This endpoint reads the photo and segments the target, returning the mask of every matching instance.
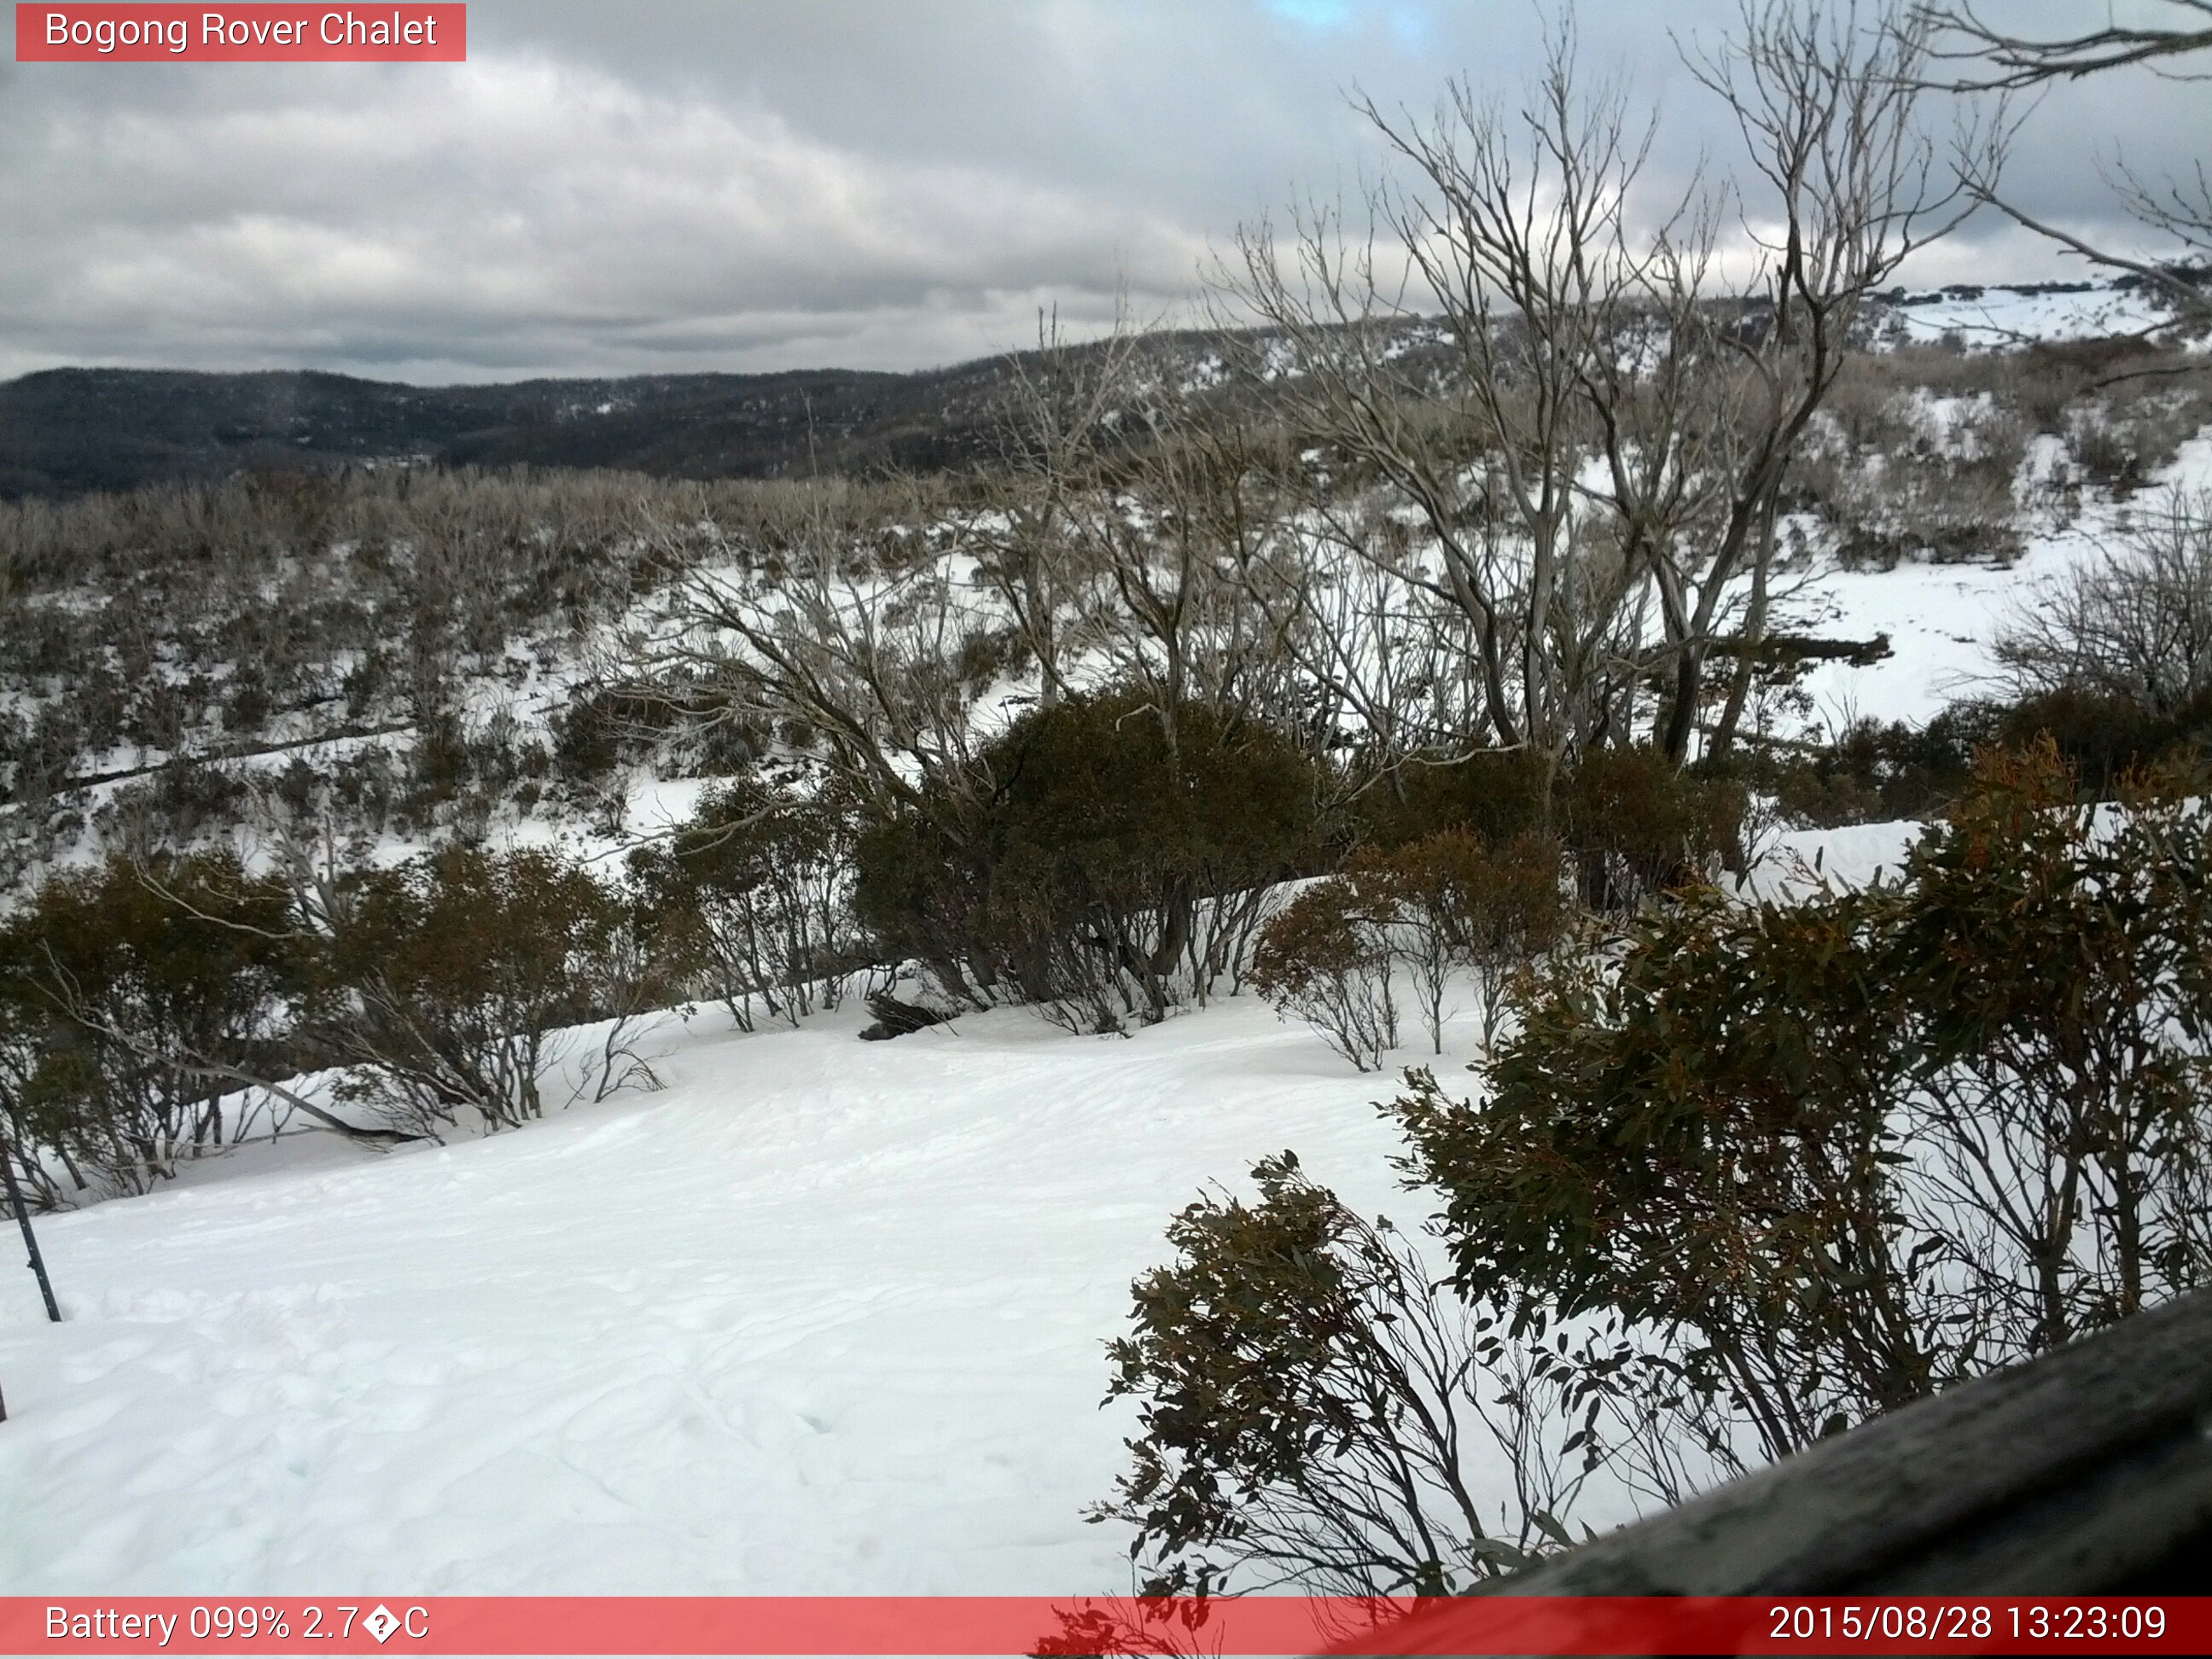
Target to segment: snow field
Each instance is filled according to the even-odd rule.
[[[578,1108],[517,1133],[377,1158],[312,1136],[233,1154],[215,1178],[39,1222],[67,1322],[45,1323],[27,1273],[0,1273],[0,1374],[11,1417],[0,1433],[0,1588],[10,1593],[322,1593],[338,1587],[438,1593],[1092,1593],[1127,1589],[1126,1534],[1079,1519],[1119,1471],[1130,1413],[1098,1409],[1109,1373],[1100,1343],[1124,1328],[1130,1278],[1164,1257],[1164,1224],[1210,1177],[1237,1185],[1254,1158],[1290,1146],[1358,1206],[1413,1223],[1429,1206],[1391,1185],[1392,1133],[1370,1107],[1395,1079],[1352,1073],[1309,1031],[1243,998],[1124,1039],[1072,1038],[1019,1011],[975,1017],[884,1044],[857,1043],[858,1010],[746,1036],[708,1014],[655,1040],[665,1091]]]
[[[38,1222],[68,1321],[46,1324],[30,1275],[0,1258],[0,1593],[1101,1593],[1127,1587],[1126,1534],[1079,1519],[1110,1487],[1133,1413],[1098,1408],[1109,1373],[1101,1343],[1125,1328],[1129,1279],[1165,1256],[1164,1223],[1210,1179],[1239,1188],[1252,1161],[1288,1146],[1358,1208],[1413,1225],[1431,1201],[1394,1187],[1395,1133],[1373,1109],[1395,1078],[1355,1074],[1310,1031],[1240,998],[1123,1039],[1074,1038],[1014,1010],[864,1046],[858,1009],[745,1036],[714,1014],[660,1029],[645,1048],[669,1088],[568,1111],[522,1132],[375,1157],[311,1134],[232,1153],[162,1192]],[[2112,503],[2090,500],[2075,523],[2042,522],[2014,568],[1918,565],[1814,576],[1803,599],[1823,633],[1891,636],[1893,656],[1869,668],[1825,663],[1808,680],[1822,726],[1858,716],[1917,720],[1983,687],[1999,617],[2117,527]],[[2094,331],[2134,319],[2130,296],[2002,295],[1905,308],[1911,334]],[[1776,896],[1893,866],[1916,826],[1881,824],[1781,837],[1746,886]],[[696,805],[701,783],[634,781],[629,835],[663,834]],[[533,820],[501,830],[612,863],[619,841]],[[2185,446],[2167,481],[2212,488],[2212,433]],[[1430,1062],[1415,1019],[1393,1065]],[[1435,1062],[1448,1087],[1467,1082],[1462,1052]],[[532,675],[549,707],[568,681]]]
[[[2038,523],[2032,514],[2021,557],[2011,565],[1903,563],[1890,570],[1822,569],[1790,601],[1793,611],[1807,612],[1820,632],[1856,640],[1888,634],[1893,654],[1863,667],[1839,661],[1818,665],[1804,683],[1815,707],[1814,726],[1832,734],[1856,716],[1923,724],[1954,700],[1996,694],[1992,646],[2002,623],[2018,607],[2033,602],[2039,584],[2051,582],[2114,544],[2132,512],[2156,509],[2166,489],[2212,490],[2212,430],[2188,440],[2153,484],[2124,504],[2091,495],[2071,521]]]

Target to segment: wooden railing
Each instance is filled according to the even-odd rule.
[[[1950,1389],[1502,1582],[1494,1594],[1535,1595],[1998,1595],[2212,1594],[2212,1291],[2200,1291],[2029,1363]],[[1438,1655],[1466,1650],[1469,1613],[1447,1606],[1407,1621],[1395,1652]]]

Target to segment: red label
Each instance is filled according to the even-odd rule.
[[[1477,1596],[1425,1601],[1262,1596],[1207,1601],[959,1597],[237,1597],[0,1596],[0,1653],[23,1655],[410,1655],[1025,1656],[1042,1644],[1069,1654],[1267,1656],[1329,1653],[1378,1659],[1418,1656],[1790,1655],[2199,1654],[2212,1650],[2212,1601],[2206,1598],[1827,1597],[1652,1598]]]
[[[18,3],[15,7],[15,54],[18,62],[460,62],[466,58],[466,7],[464,3],[359,4],[228,3],[207,4]]]

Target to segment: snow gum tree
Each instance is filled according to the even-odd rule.
[[[753,1029],[756,1003],[771,1018],[797,1021],[819,1003],[834,1008],[861,953],[851,908],[855,815],[838,795],[807,796],[747,779],[709,793],[693,818],[672,839],[634,852],[629,863],[642,921],[654,945],[686,978],[695,968],[708,993],[725,1006],[742,1029]]]
[[[1528,749],[1553,769],[1652,720],[1659,749],[1677,766],[1691,757],[1702,721],[1718,750],[1733,741],[1771,598],[1776,520],[1790,467],[1847,359],[1864,302],[1911,253],[1956,225],[1972,203],[1926,128],[1928,20],[1901,7],[1801,6],[1760,0],[1720,49],[1685,52],[1692,76],[1726,103],[1743,139],[1740,174],[1661,195],[1648,166],[1652,132],[1618,82],[1593,81],[1578,68],[1571,26],[1553,32],[1544,70],[1518,106],[1455,85],[1428,119],[1362,106],[1397,167],[1370,195],[1364,234],[1325,207],[1244,232],[1220,280],[1227,312],[1262,325],[1253,370],[1324,464],[1301,501],[1301,529],[1405,592],[1401,610],[1449,617],[1472,685],[1466,740]],[[1740,665],[1717,711],[1707,710],[1706,663],[1733,623]],[[1383,492],[1401,533],[1366,534],[1346,488]],[[1953,148],[1990,173],[2002,146],[1986,131],[1960,133]],[[1635,706],[1649,676],[1663,687],[1657,708]]]

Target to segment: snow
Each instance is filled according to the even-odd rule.
[[[2061,568],[2080,544],[2071,538],[2039,546],[2011,569],[1972,565],[1905,564],[1888,571],[1830,571],[1819,579],[1808,595],[1826,633],[1850,639],[1890,638],[1891,655],[1863,667],[1840,661],[1822,664],[1807,675],[1806,688],[1814,704],[1816,726],[1833,733],[1860,717],[1921,723],[1958,698],[1984,693],[1993,661],[1989,644],[2026,580]]]
[[[1391,1186],[1392,1133],[1371,1107],[1392,1079],[1352,1073],[1311,1033],[1242,998],[1123,1039],[1071,1037],[1018,1011],[972,1018],[887,1043],[858,1043],[858,1012],[744,1036],[708,1017],[659,1036],[665,1091],[580,1108],[515,1133],[375,1157],[313,1135],[234,1153],[213,1179],[40,1220],[66,1322],[45,1323],[27,1273],[0,1274],[0,1373],[11,1416],[0,1437],[0,1592],[308,1593],[351,1583],[433,1593],[1057,1593],[1127,1589],[1126,1534],[1079,1520],[1120,1468],[1127,1415],[1098,1409],[1108,1375],[1100,1342],[1124,1328],[1130,1278],[1164,1257],[1164,1224],[1210,1177],[1237,1183],[1253,1160],[1288,1146],[1359,1207],[1413,1221],[1427,1206]]]
[[[40,1220],[67,1321],[47,1325],[28,1273],[1,1270],[0,1593],[308,1593],[349,1584],[435,1593],[1097,1593],[1127,1587],[1126,1534],[1079,1519],[1120,1470],[1129,1412],[1098,1409],[1109,1373],[1101,1343],[1125,1328],[1129,1279],[1164,1256],[1164,1224],[1211,1179],[1237,1185],[1255,1159],[1288,1146],[1358,1207],[1414,1223],[1431,1206],[1393,1185],[1395,1136],[1373,1108],[1393,1079],[1353,1073],[1313,1033],[1235,998],[1124,1039],[1076,1038],[1011,1010],[867,1045],[857,1010],[745,1035],[710,1012],[647,1040],[665,1090],[576,1109],[521,1132],[377,1157],[314,1133],[239,1150],[155,1194]],[[1819,726],[1861,716],[1917,721],[1985,686],[2002,616],[2110,540],[2124,507],[2091,497],[2069,518],[2029,505],[2022,556],[2010,567],[1907,564],[1889,571],[1816,570],[1794,603],[1825,636],[1891,639],[1893,655],[1869,667],[1824,663],[1807,680]],[[2080,337],[2157,320],[2142,295],[2100,289],[1911,301],[1896,310],[1911,337]],[[1895,869],[1920,825],[1887,823],[1778,836],[1741,886],[1778,898]],[[501,830],[602,860],[682,821],[711,781],[630,779],[622,835],[534,819]],[[542,726],[580,672],[518,665],[471,706]],[[2185,447],[2163,483],[2212,487],[2212,432]],[[2022,501],[2037,502],[2051,445],[2041,440],[2023,471]],[[980,720],[1011,719],[1033,685],[1008,682]],[[1970,407],[1930,400],[1928,419],[1947,434]],[[1466,1081],[1463,1051],[1434,1062],[1448,1087]],[[324,759],[374,738],[293,749]],[[1265,370],[1283,373],[1289,348],[1269,340]],[[1432,1063],[1417,1036],[1393,1062]]]
[[[2124,289],[2100,281],[2069,291],[2039,291],[2000,286],[1965,294],[1945,291],[1908,296],[1894,304],[1892,313],[1910,339],[1926,343],[1954,332],[1976,346],[2008,346],[2030,340],[2063,341],[2137,333],[2170,321],[2172,309],[2144,287]]]
[[[1863,823],[1823,830],[1784,832],[1775,836],[1734,885],[1740,896],[1787,903],[1823,890],[1837,890],[1869,884],[1881,876],[1894,877],[1902,869],[1906,854],[1926,827],[1914,819]]]
[[[1893,654],[1865,667],[1838,661],[1822,664],[1806,678],[1817,729],[1836,732],[1856,717],[1923,723],[1952,701],[1995,691],[1992,642],[2006,615],[2033,600],[2038,586],[2095,557],[2118,535],[2130,512],[2156,503],[2163,490],[2212,489],[2212,431],[2204,431],[2183,444],[2173,459],[2130,504],[2086,495],[2079,513],[2061,520],[2045,509],[2030,513],[2021,556],[2010,565],[1904,563],[1891,570],[1823,569],[1805,584],[1791,602],[1827,636],[1859,640],[1888,635]],[[2034,471],[2043,458],[2032,453],[2024,471]]]

